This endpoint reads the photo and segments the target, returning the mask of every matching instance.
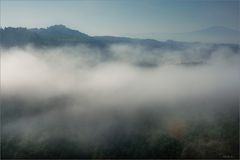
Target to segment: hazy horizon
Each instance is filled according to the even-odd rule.
[[[215,26],[221,26],[237,30],[240,28],[239,21],[239,0],[233,0],[229,1],[225,0],[212,1],[198,0],[194,1],[188,0],[184,0],[180,1],[176,0],[169,1],[165,0],[152,0],[148,1],[144,0],[139,0],[107,1],[109,0],[98,1],[94,0],[90,1],[77,1],[73,0],[67,1],[63,0],[59,1],[41,1],[13,0],[9,1],[5,0],[1,0],[1,26],[5,27],[9,26],[14,27],[41,28],[45,28],[54,24],[63,24],[69,27],[91,35],[102,35],[125,36],[135,35],[142,39],[142,34],[155,33],[182,33],[195,31]]]
[[[73,31],[77,31],[80,33],[82,33],[94,38],[95,37],[102,37],[107,36],[111,37],[122,38],[143,39],[149,39],[161,41],[172,41],[189,42],[210,43],[216,43],[235,44],[239,44],[240,42],[240,31],[229,28],[228,28],[221,26],[215,26],[198,30],[185,32],[186,33],[155,33],[151,32],[139,35],[140,34],[129,34],[128,36],[122,35],[117,36],[115,35],[97,35],[99,36],[89,34],[73,28],[71,28],[63,24],[51,24],[53,25],[43,28],[36,27],[30,28],[25,27],[21,26],[15,27],[8,26],[10,27],[3,27],[2,29],[4,30],[10,28],[16,29],[21,28],[25,28],[29,31],[31,32],[35,32],[38,30],[40,31],[41,29],[46,30],[52,28],[64,30]]]

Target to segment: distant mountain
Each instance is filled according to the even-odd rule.
[[[150,33],[139,35],[137,36],[140,36],[146,38],[151,37],[158,40],[166,40],[170,39],[178,41],[193,42],[215,43],[220,43],[235,44],[239,44],[240,40],[240,31],[224,27],[220,26],[213,26],[215,27],[211,27],[200,30],[182,33]],[[135,37],[136,35],[132,35]]]
[[[34,43],[39,44],[41,43],[41,38],[35,33],[30,31],[26,28],[21,28],[23,27],[16,28],[8,27],[4,29],[0,29],[0,44],[5,47],[17,46],[21,46],[26,44],[34,42]]]
[[[16,28],[10,27],[0,28],[0,46],[7,47],[20,46],[24,46],[28,44],[31,44],[38,47],[50,47],[66,45],[72,45],[83,44],[88,45],[94,47],[99,47],[103,48],[111,44],[124,44],[139,45],[144,46],[150,48],[162,48],[179,49],[184,48],[192,44],[191,43],[179,42],[187,39],[187,38],[193,41],[199,41],[200,38],[205,42],[216,42],[215,39],[222,43],[233,42],[233,38],[236,43],[239,37],[239,31],[232,30],[222,27],[214,27],[194,32],[190,32],[182,34],[178,34],[173,37],[168,39],[175,39],[179,41],[168,40],[164,42],[151,39],[143,39],[123,37],[103,36],[91,36],[69,28],[63,25],[55,25],[47,28],[39,28],[29,29],[20,27]],[[205,41],[206,37],[209,37],[206,39],[214,41]],[[224,42],[221,40],[225,40]],[[213,39],[210,38],[213,37]]]
[[[0,29],[0,35],[1,39],[0,41],[0,45],[4,47],[20,46],[24,46],[28,44],[34,45],[38,47],[50,47],[66,45],[72,45],[83,44],[102,48],[110,44],[126,44],[139,45],[143,45],[150,48],[163,47],[172,47],[170,41],[166,42],[161,42],[156,40],[150,39],[141,39],[124,37],[102,36],[90,36],[86,34],[79,32],[80,31],[70,29],[63,25],[55,25],[47,28],[46,29],[42,28],[38,29],[38,28],[29,29],[20,27],[17,28],[9,27],[2,29]],[[178,46],[174,45],[176,47]]]
[[[119,43],[121,44],[126,43],[128,44],[143,45],[150,47],[160,47],[165,43],[167,42],[161,42],[156,40],[150,39],[142,39],[134,38],[122,37],[106,36],[94,36],[94,38],[105,43],[112,44],[119,44]]]
[[[80,44],[78,43],[93,45],[103,45],[98,41],[92,37],[80,32],[79,31],[70,29],[63,25],[55,25],[44,29],[45,28],[36,29],[38,28],[30,29],[20,27],[16,28],[8,27],[4,29],[0,29],[0,33],[1,39],[0,44],[3,46],[7,47],[16,46],[20,46],[28,44],[32,44],[36,46],[55,46],[71,44],[71,45]]]
[[[54,39],[56,35],[57,36],[60,36],[62,38],[71,38],[69,39],[78,38],[86,38],[90,37],[86,34],[79,32],[80,31],[70,29],[63,25],[55,25],[50,27],[49,27],[46,29],[30,29],[30,31],[40,34],[47,36],[53,36]]]

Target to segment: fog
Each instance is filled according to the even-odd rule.
[[[51,155],[56,158],[72,155],[76,157],[94,157],[92,153],[99,148],[112,153],[113,148],[121,154],[122,149],[116,148],[115,143],[127,147],[130,137],[138,137],[135,144],[143,139],[147,141],[145,145],[153,146],[159,135],[165,135],[180,143],[182,147],[181,152],[177,156],[187,157],[190,148],[196,148],[202,152],[195,154],[199,157],[209,157],[207,150],[226,145],[236,147],[236,143],[228,142],[228,137],[215,137],[215,131],[208,135],[209,146],[201,147],[201,135],[194,140],[186,138],[193,131],[194,125],[198,130],[200,124],[206,124],[205,129],[218,128],[220,122],[225,122],[224,115],[233,117],[234,121],[227,121],[226,125],[233,129],[229,137],[238,135],[236,121],[238,121],[240,78],[239,70],[240,66],[240,54],[226,46],[220,46],[213,50],[211,44],[196,44],[180,50],[162,49],[151,49],[142,46],[119,44],[110,46],[106,49],[91,48],[83,45],[75,46],[66,46],[55,48],[37,48],[33,47],[2,49],[1,58],[1,85],[2,107],[2,133],[6,138],[5,143],[12,147],[18,148],[16,153],[20,158],[22,153],[26,158],[29,153],[24,155],[27,147],[45,146],[57,146],[63,144],[71,146],[70,149],[49,149],[44,152],[39,147],[31,155]],[[222,156],[227,155],[236,156],[234,151],[223,148],[217,148],[216,154]],[[112,155],[102,154],[102,150],[94,153],[95,157],[112,158]],[[13,153],[5,149],[6,157]],[[18,139],[11,145],[13,136]],[[138,138],[139,134],[143,134],[145,138]]]

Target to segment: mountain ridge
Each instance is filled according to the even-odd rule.
[[[185,32],[169,33],[156,32],[148,33],[144,33],[139,35],[135,34],[131,35],[134,37],[139,36],[146,38],[150,38],[148,37],[162,41],[171,39],[172,40],[178,41],[193,42],[212,43],[226,43],[230,44],[234,43],[235,44],[239,44],[240,42],[240,31],[238,30],[225,27],[221,26],[214,26],[210,27],[197,30]]]
[[[169,45],[169,47],[182,45],[186,45],[194,42],[188,42],[172,40],[161,41],[153,39],[145,38],[145,39],[125,37],[109,36],[91,36],[87,34],[81,32],[77,30],[71,29],[65,26],[60,24],[61,25],[56,25],[50,26],[46,28],[31,28],[29,29],[25,27],[6,27],[0,29],[0,37],[1,35],[0,45],[5,47],[18,46],[23,46],[29,44],[33,44],[37,46],[52,46],[71,45],[84,44],[92,46],[103,47],[109,44],[122,43],[140,45],[145,45],[149,47],[160,47],[164,44],[165,45]],[[225,28],[218,28],[219,31]],[[199,35],[204,35],[203,33]]]

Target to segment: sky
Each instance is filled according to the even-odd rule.
[[[15,27],[44,28],[56,24],[63,24],[69,27],[91,35],[124,35],[152,33],[179,33],[193,31],[214,26],[222,26],[234,29],[240,28],[239,24],[240,20],[239,6],[240,0],[0,0],[1,2],[1,27]]]

